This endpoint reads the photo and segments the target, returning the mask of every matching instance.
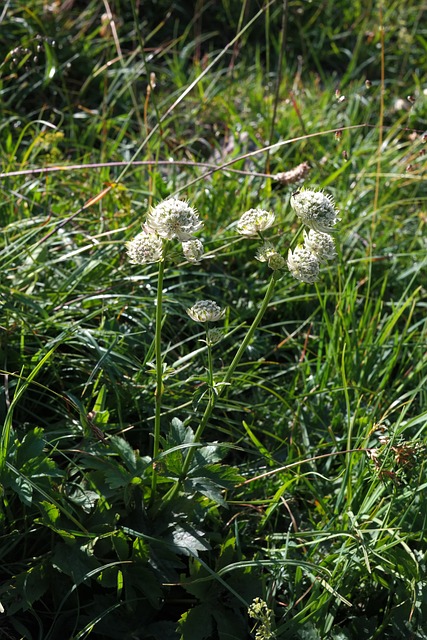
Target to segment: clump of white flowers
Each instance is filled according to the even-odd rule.
[[[259,236],[263,241],[263,232],[274,224],[275,218],[275,213],[259,208],[252,208],[241,215],[241,217],[237,224],[237,230],[239,234],[248,237]],[[269,266],[273,271],[278,272],[285,266],[286,262],[284,258],[280,255],[272,243],[268,241],[264,241],[262,245],[258,250],[255,257],[259,262],[267,262]]]
[[[307,227],[321,233],[330,233],[334,231],[333,227],[339,219],[338,214],[331,196],[325,194],[321,191],[317,191],[306,189],[302,189],[291,195],[290,203],[296,214]]]
[[[136,236],[130,241],[126,243],[126,249],[130,262],[137,264],[145,264],[158,262],[162,260],[163,254],[163,244],[161,239],[155,234],[146,230],[144,230]]]
[[[314,231],[312,228],[308,233],[304,230],[304,244],[307,249],[318,258],[319,262],[324,262],[335,259],[337,256],[334,239],[331,235]]]
[[[273,614],[265,601],[258,597],[256,597],[248,608],[248,613],[249,617],[255,620],[255,640],[272,640],[277,637],[272,628],[272,622]]]
[[[177,239],[181,241],[189,240],[193,234],[197,232],[203,225],[195,208],[191,207],[187,202],[172,197],[161,202],[150,210],[147,216],[146,224],[150,229],[161,237],[167,239]]]
[[[327,261],[335,259],[337,255],[334,239],[331,234],[334,230],[335,224],[339,221],[338,213],[331,196],[326,195],[322,192],[306,189],[302,189],[291,196],[291,205],[300,219],[310,230],[304,232],[304,244],[296,247],[293,251],[289,249],[287,264],[292,275],[302,282],[311,284],[318,281],[320,272],[320,265]]]
[[[202,323],[214,322],[218,321],[223,318],[225,313],[225,309],[223,309],[215,302],[211,300],[201,300],[193,305],[191,308],[187,309],[187,313],[194,321]]]
[[[289,249],[287,263],[289,270],[294,277],[300,281],[312,284],[316,282],[319,278],[319,259],[304,246],[300,245],[293,250]]]
[[[271,212],[258,208],[253,208],[243,213],[237,225],[237,230],[239,234],[246,236],[255,236],[261,233],[268,228],[272,226],[275,220],[275,214]]]
[[[196,263],[200,261],[204,251],[202,241],[192,237],[203,225],[198,212],[185,201],[174,198],[168,198],[151,209],[148,214],[142,232],[126,243],[126,248],[130,261],[137,264],[146,264],[160,261],[164,259],[164,241],[176,239],[182,242],[182,247],[185,258],[190,262]]]

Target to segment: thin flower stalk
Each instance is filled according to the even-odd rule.
[[[164,267],[164,260],[159,265],[157,288],[156,315],[155,338],[155,356],[156,378],[155,403],[155,418],[153,438],[153,455],[152,457],[153,463],[151,493],[151,504],[154,503],[157,481],[156,464],[156,460],[159,454],[160,444],[160,432],[161,402],[164,389],[163,376],[163,370],[161,346],[162,312],[163,287]]]
[[[204,431],[211,416],[217,400],[224,392],[231,380],[234,372],[240,361],[262,319],[271,300],[273,294],[277,276],[273,273],[268,286],[259,310],[237,352],[227,370],[227,372],[221,384],[214,388],[213,385],[213,373],[209,374],[212,386],[212,392],[205,410],[194,436],[193,445],[198,444],[201,440]],[[194,455],[195,447],[188,449],[181,472],[181,480],[177,481],[165,496],[160,508],[163,509],[171,502],[176,495],[182,482],[188,473]],[[210,360],[209,367],[212,368],[212,361],[210,355]]]

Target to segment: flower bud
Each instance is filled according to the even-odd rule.
[[[192,239],[187,241],[182,242],[182,247],[185,258],[190,262],[195,263],[199,263],[203,255],[204,251],[203,243],[197,239]]]

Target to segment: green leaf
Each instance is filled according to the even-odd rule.
[[[11,475],[9,479],[8,485],[18,496],[23,504],[31,507],[33,496],[33,488],[31,484],[25,477],[21,476]]]
[[[189,478],[206,478],[224,488],[232,488],[237,484],[243,481],[244,479],[240,474],[238,468],[220,464],[210,464],[205,466],[192,469],[189,474]]]
[[[17,575],[13,578],[12,587],[16,597],[16,601],[11,603],[8,607],[8,614],[12,615],[17,611],[21,610],[25,611],[31,608],[33,603],[41,598],[47,590],[49,586],[48,571],[45,565],[41,563],[24,572]]]
[[[203,532],[197,531],[188,525],[184,526],[177,525],[172,531],[170,537],[172,543],[176,547],[177,551],[186,555],[198,556],[198,551],[205,551],[210,549],[210,545],[203,539]]]
[[[207,478],[199,477],[201,478],[188,478],[185,482],[185,488],[189,494],[190,493],[198,492],[218,504],[224,507],[228,506],[222,495],[223,489],[218,484]]]
[[[174,418],[171,422],[170,429],[166,440],[167,445],[166,449],[182,444],[191,444],[194,440],[194,434],[192,429],[188,426],[186,427],[183,422],[178,419],[179,418]]]
[[[24,464],[30,460],[36,458],[42,454],[45,446],[44,435],[43,429],[37,427],[26,434],[21,442],[17,442],[16,465],[20,470]]]
[[[178,624],[178,628],[182,635],[180,640],[210,640],[213,636],[213,626],[212,611],[211,607],[208,606],[204,605],[197,605],[182,615]]]
[[[227,607],[219,603],[217,603],[213,608],[213,616],[215,620],[219,637],[222,640],[240,640],[246,636],[247,630],[247,624],[241,613],[238,609]]]
[[[89,579],[89,573],[94,569],[100,566],[100,564],[90,551],[89,553],[88,547],[84,545],[80,547],[76,544],[72,545],[60,543],[55,546],[52,558],[52,566],[59,571],[71,577],[74,583],[78,585]]]

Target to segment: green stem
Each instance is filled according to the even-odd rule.
[[[261,306],[233,360],[230,365],[220,387],[216,391],[212,386],[212,391],[210,398],[195,434],[193,444],[199,443],[205,428],[210,418],[216,402],[216,399],[220,397],[229,384],[233,374],[252,338],[265,312],[272,297],[276,281],[275,272],[274,272],[267,289]],[[187,475],[196,447],[191,447],[188,451],[185,458],[181,473],[181,477],[164,497],[161,508],[167,506],[173,499],[178,491],[180,485]],[[209,365],[211,371],[212,364],[211,355]],[[210,375],[212,380],[212,372]]]
[[[244,352],[251,341],[256,330],[267,308],[273,294],[276,280],[275,274],[278,273],[274,271],[267,289],[261,306],[246,335],[226,373],[221,387],[218,394],[221,395],[223,390],[230,381],[233,374],[241,359]]]
[[[153,466],[151,492],[151,504],[153,504],[155,496],[157,482],[156,461],[159,453],[161,404],[164,389],[163,380],[163,367],[161,349],[162,308],[163,281],[164,273],[164,261],[160,261],[159,266],[157,289],[156,314],[155,341],[156,384],[155,397],[155,416],[153,450]]]

